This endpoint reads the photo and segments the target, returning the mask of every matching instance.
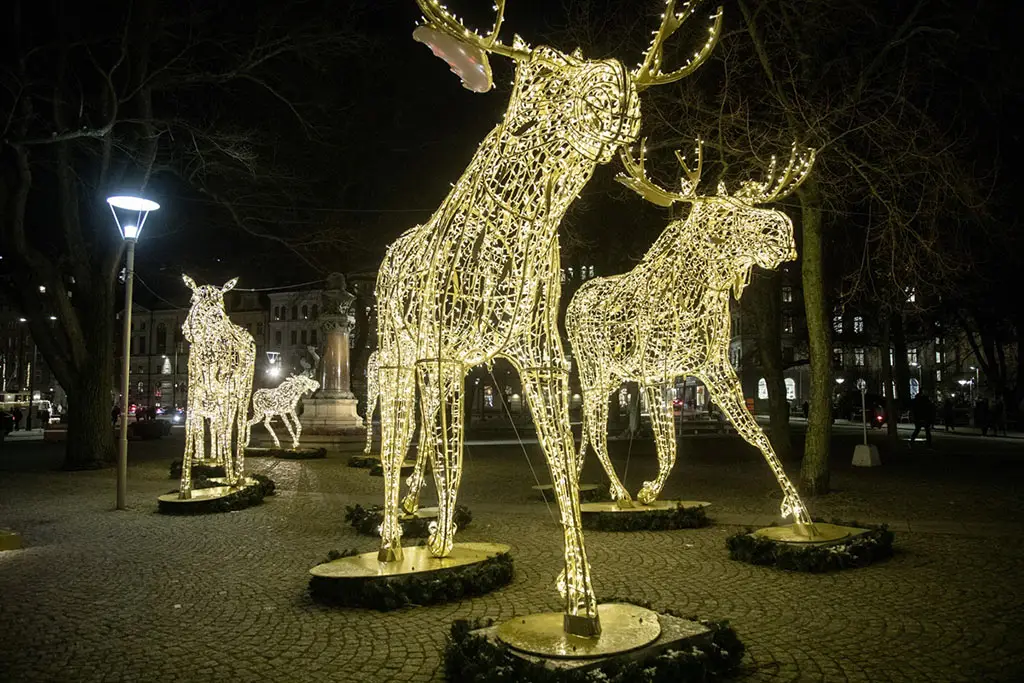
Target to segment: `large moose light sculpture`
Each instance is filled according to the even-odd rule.
[[[616,59],[589,60],[545,46],[530,48],[518,36],[510,46],[498,41],[505,0],[497,0],[495,29],[485,38],[466,28],[435,0],[416,0],[429,27],[480,50],[514,59],[516,71],[508,108],[501,122],[484,139],[466,170],[429,221],[404,233],[388,250],[377,279],[379,378],[385,494],[379,561],[398,561],[402,556],[399,510],[400,468],[414,429],[414,387],[419,383],[422,423],[430,431],[422,441],[432,450],[432,469],[438,497],[438,518],[428,538],[429,551],[438,558],[451,553],[456,529],[453,516],[462,470],[463,433],[462,388],[467,368],[502,355],[518,368],[560,506],[564,540],[564,570],[558,582],[564,601],[564,629],[569,633],[588,637],[601,631],[580,522],[576,467],[577,454],[569,423],[567,382],[568,368],[556,324],[560,295],[560,262],[557,230],[564,213],[599,165],[611,161],[618,149],[635,141],[640,124],[639,90],[688,76],[706,59],[718,37],[722,10],[715,15],[706,41],[682,68],[666,73],[661,72],[663,43],[696,9],[688,4],[678,14],[671,0],[643,63],[632,74]]]
[[[671,222],[637,267],[626,274],[590,280],[578,290],[567,309],[566,326],[578,362],[584,401],[584,426],[580,465],[590,442],[610,480],[612,497],[626,508],[632,500],[613,469],[607,450],[608,395],[627,380],[640,383],[655,433],[659,470],[655,481],[645,481],[637,497],[642,504],[652,504],[661,491],[676,459],[673,407],[665,398],[666,387],[679,375],[694,375],[703,381],[711,396],[743,438],[761,451],[783,491],[782,513],[808,532],[812,528],[810,516],[766,437],[745,406],[740,384],[728,358],[731,321],[729,307],[730,292],[739,300],[754,264],[769,270],[797,257],[791,220],[784,212],[758,207],[789,195],[808,176],[814,160],[813,149],[800,156],[795,146],[785,170],[778,174],[774,158],[765,182],[747,181],[732,195],[720,184],[716,195],[704,196],[697,193],[703,155],[698,141],[696,169],[688,169],[684,158],[676,153],[685,171],[681,191],[672,192],[655,185],[645,174],[643,152],[637,162],[627,150],[622,156],[627,173],[616,178],[651,202],[666,207],[680,201],[692,205],[687,218]]]

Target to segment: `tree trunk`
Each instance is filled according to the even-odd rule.
[[[71,385],[68,389],[68,423],[65,468],[74,470],[99,468],[113,464],[115,457],[115,440],[111,420],[114,371],[113,367],[114,323],[113,288],[99,282],[93,289],[78,292],[76,307],[89,353],[73,371]]]
[[[889,353],[892,342],[891,335],[892,315],[886,317],[883,324],[881,353],[882,365],[883,395],[885,399],[887,438],[890,445],[895,446],[899,445],[898,423],[899,407],[894,395],[894,381],[893,366]]]
[[[809,342],[810,378],[810,408],[801,473],[801,490],[810,496],[829,492],[829,454],[832,419],[832,383],[830,337],[824,270],[823,232],[820,191],[813,173],[799,190],[802,212],[802,285]]]
[[[775,451],[782,460],[793,454],[789,426],[789,404],[786,398],[781,332],[781,275],[776,271],[755,274],[756,279],[746,295],[752,299],[754,312],[753,319],[756,335],[758,353],[762,374],[766,381],[769,396],[770,440]]]

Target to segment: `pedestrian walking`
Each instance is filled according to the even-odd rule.
[[[922,428],[924,428],[926,437],[926,443],[929,448],[931,447],[931,427],[934,421],[935,415],[935,407],[931,400],[927,396],[926,392],[920,391],[911,402],[911,412],[915,427],[910,440],[912,444],[916,439]]]
[[[808,419],[809,415],[809,402],[805,400],[802,405],[802,411],[804,419]]]
[[[944,431],[951,431],[955,432],[955,413],[952,399],[946,399],[943,403],[942,413],[943,417]]]
[[[14,431],[18,431],[20,428],[20,423],[23,417],[23,413],[19,406],[15,406],[12,411],[12,415],[14,422]]]
[[[116,427],[121,413],[121,409],[119,405],[114,405],[111,410],[111,416],[112,426]]]

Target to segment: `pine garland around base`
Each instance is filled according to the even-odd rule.
[[[353,506],[347,506],[345,518],[357,532],[363,535],[374,536],[380,535],[378,530],[383,520],[383,508],[379,506],[373,506],[365,508],[357,504]],[[429,536],[429,523],[433,518],[409,517],[399,517],[403,532],[403,537],[415,538]],[[457,504],[454,513],[454,520],[458,529],[464,529],[469,525],[473,516],[467,507]]]
[[[891,557],[893,553],[894,533],[884,524],[879,526],[833,521],[837,525],[866,529],[868,532],[846,541],[828,544],[793,544],[778,542],[762,536],[753,535],[750,528],[731,536],[725,541],[731,559],[758,565],[767,565],[790,571],[815,572],[825,572],[865,566],[877,561]]]
[[[654,610],[672,616],[698,621],[712,631],[710,644],[702,648],[695,646],[682,650],[666,650],[641,660],[607,661],[597,668],[585,672],[550,668],[510,654],[506,646],[470,632],[492,625],[494,620],[480,619],[473,621],[461,619],[453,623],[445,646],[444,661],[446,680],[455,683],[480,683],[496,681],[514,683],[631,683],[635,681],[684,683],[713,681],[728,676],[736,670],[744,655],[745,647],[727,621],[712,621],[686,617],[673,610]],[[631,599],[610,599],[602,602],[627,602],[651,609],[650,605]]]
[[[192,476],[195,477],[203,476],[208,477],[225,477],[225,472],[224,467],[219,465],[213,466],[201,464],[194,464],[192,468]],[[169,478],[174,479],[180,479],[182,474],[182,459],[172,461],[169,471]]]
[[[650,530],[672,530],[704,527],[710,524],[704,506],[685,507],[679,505],[674,508],[653,510],[635,513],[606,511],[595,512],[585,511],[581,516],[584,529],[610,532]]]
[[[274,495],[276,486],[272,479],[259,474],[249,475],[256,483],[244,487],[227,496],[211,499],[199,499],[187,504],[163,501],[158,501],[158,511],[163,514],[180,515],[193,515],[226,512],[244,509],[261,503],[266,496]],[[223,485],[200,475],[195,482],[194,489],[200,489]],[[177,489],[169,493],[178,493]]]
[[[349,467],[360,468],[370,468],[380,463],[380,459],[379,456],[365,455],[353,455],[349,458],[348,465]]]
[[[311,595],[318,601],[333,605],[370,608],[385,611],[397,609],[407,606],[436,604],[456,601],[466,597],[486,594],[511,582],[514,574],[513,560],[509,553],[501,553],[476,564],[464,565],[425,574],[409,574],[388,578],[372,577],[359,581],[348,579],[343,581],[317,576],[311,577],[309,587]],[[333,552],[329,554],[328,561],[360,553],[354,549],[341,553]]]

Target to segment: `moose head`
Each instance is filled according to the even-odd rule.
[[[287,381],[299,390],[299,394],[309,393],[311,394],[316,392],[320,387],[320,383],[316,380],[305,374],[295,374],[290,376]]]
[[[673,223],[679,230],[679,239],[703,240],[716,266],[731,275],[725,286],[732,286],[734,296],[738,299],[749,280],[750,269],[754,264],[766,269],[775,269],[783,262],[797,259],[792,222],[784,212],[759,206],[781,200],[793,192],[806,178],[814,164],[815,150],[809,148],[799,154],[795,142],[788,162],[780,174],[776,157],[772,158],[764,181],[746,180],[737,191],[730,194],[722,181],[714,195],[702,195],[697,192],[703,163],[702,144],[698,139],[696,152],[697,162],[695,168],[690,169],[684,156],[677,151],[676,156],[683,170],[680,191],[667,190],[650,180],[645,171],[643,145],[638,161],[627,148],[621,153],[626,173],[618,175],[616,179],[652,203],[667,207],[677,202],[691,203],[692,209],[687,218]]]
[[[191,342],[197,318],[208,320],[211,315],[216,319],[226,319],[223,296],[226,292],[232,290],[237,283],[238,278],[232,278],[222,287],[211,285],[198,285],[187,274],[183,274],[182,278],[184,282],[193,292],[191,299],[191,309],[183,326],[186,337]]]
[[[435,0],[416,0],[430,32],[418,29],[417,39],[427,43],[438,54],[445,58],[470,90],[483,91],[490,87],[489,53],[514,59],[517,65],[514,90],[505,119],[505,130],[524,145],[542,144],[546,148],[552,144],[578,152],[584,158],[597,163],[608,163],[618,148],[636,139],[640,121],[639,92],[649,87],[673,82],[688,76],[705,61],[717,41],[721,25],[721,7],[714,16],[706,42],[681,68],[665,73],[661,71],[664,42],[696,11],[699,1],[685,4],[682,11],[676,13],[674,0],[669,0],[660,26],[641,64],[631,73],[616,59],[586,60],[578,49],[569,54],[547,46],[530,47],[517,35],[510,46],[500,43],[498,36],[503,20],[505,0],[496,0],[496,20],[488,36],[482,36],[467,28]],[[451,39],[460,47],[452,49]]]

